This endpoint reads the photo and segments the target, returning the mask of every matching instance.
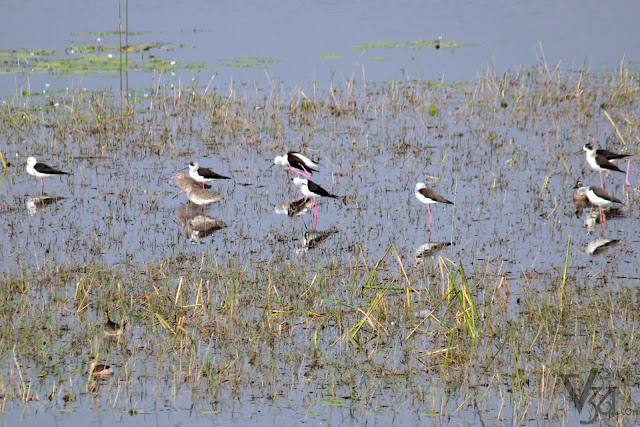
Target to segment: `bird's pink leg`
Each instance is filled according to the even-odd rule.
[[[295,172],[297,177],[299,177],[302,173],[302,172],[294,168],[289,167],[285,167],[284,170],[290,170]]]
[[[302,169],[303,167],[304,172],[299,172],[308,179],[311,178],[311,173],[307,171],[303,164],[302,166],[301,164]]]
[[[605,179],[603,173],[604,172],[600,172],[601,187],[604,189],[605,189]]]
[[[284,203],[289,204],[291,204],[300,200],[305,197],[300,197],[298,198],[296,197],[300,191],[300,189],[298,188],[295,195],[294,196],[294,200],[288,201]]]
[[[627,188],[630,187],[630,184],[628,179],[630,164],[631,159],[629,157],[628,160],[626,175],[626,184]]]
[[[44,180],[45,179],[41,178],[41,195],[43,195],[44,189]]]
[[[433,221],[432,220],[432,216],[430,208],[430,205],[426,205],[428,206],[428,210],[430,218],[430,229],[431,231]]]
[[[318,217],[317,212],[317,208],[315,204],[316,203],[315,199],[312,199],[312,228],[314,231],[317,225]]]

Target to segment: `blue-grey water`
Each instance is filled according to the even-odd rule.
[[[615,69],[622,60],[636,65],[640,39],[634,37],[639,6],[633,2],[613,2],[608,4],[592,1],[493,2],[480,5],[473,1],[453,2],[336,2],[328,1],[303,4],[292,2],[218,2],[197,0],[190,2],[129,2],[128,30],[144,34],[130,36],[129,44],[162,42],[168,49],[149,53],[183,63],[201,61],[208,65],[198,76],[205,85],[215,73],[214,85],[227,85],[231,81],[256,82],[268,88],[270,80],[309,90],[314,81],[326,88],[331,78],[338,80],[354,77],[359,82],[416,79],[453,81],[468,80],[489,69],[499,74],[545,60],[551,68],[562,62],[564,67],[577,69],[586,64],[594,70]],[[4,49],[54,49],[59,52],[76,45],[118,45],[118,37],[86,34],[118,30],[118,4],[71,1],[62,3],[32,2],[3,2],[0,20],[0,38]],[[63,89],[67,87],[119,88],[117,76],[94,75],[80,76],[26,75],[8,76],[0,80],[0,95],[5,97],[22,88],[38,91],[48,82],[50,88]],[[453,49],[410,49],[403,47],[356,50],[353,46],[379,42],[410,42],[416,40],[434,40],[440,37],[469,45]],[[267,70],[224,66],[230,59],[247,57],[273,59]],[[130,87],[151,87],[152,76],[147,73],[131,73]],[[185,86],[195,75],[179,70],[178,77]],[[122,1],[122,23],[125,28],[125,7]],[[335,59],[326,59],[325,54],[337,55]]]
[[[473,265],[490,265],[487,274],[506,277],[515,295],[539,271],[562,270],[567,236],[572,235],[571,272],[585,280],[602,274],[637,278],[636,256],[640,250],[637,206],[624,207],[622,217],[608,221],[602,235],[622,242],[593,257],[578,248],[598,238],[598,229],[584,227],[585,212],[577,219],[570,198],[574,178],[596,185],[598,177],[585,166],[584,154],[567,156],[567,173],[557,155],[579,150],[588,137],[604,142],[612,131],[603,118],[583,133],[551,138],[534,124],[483,129],[481,123],[461,122],[442,113],[438,136],[414,119],[402,135],[424,151],[403,153],[386,143],[402,133],[375,121],[355,123],[350,135],[331,132],[303,134],[290,126],[279,144],[205,146],[200,139],[181,136],[179,155],[105,153],[103,158],[84,158],[90,149],[49,147],[50,134],[0,141],[1,151],[13,165],[0,187],[3,203],[16,209],[3,209],[0,250],[0,272],[15,273],[22,266],[40,267],[47,262],[67,266],[106,261],[120,266],[137,265],[185,251],[249,263],[279,258],[328,260],[352,256],[351,247],[363,244],[371,260],[381,256],[393,241],[411,269],[423,262],[412,255],[428,238],[426,210],[412,195],[415,182],[439,178],[429,183],[457,205],[433,208],[435,226],[430,240],[455,243],[442,253]],[[639,5],[631,2],[496,2],[489,5],[473,2],[193,2],[130,2],[128,29],[143,34],[130,36],[130,43],[163,43],[164,49],[151,51],[178,63],[203,62],[198,72],[179,68],[170,73],[130,72],[128,86],[149,94],[156,83],[186,87],[196,79],[198,88],[227,93],[231,83],[245,85],[250,98],[255,84],[264,97],[272,87],[298,88],[308,96],[353,78],[359,89],[394,80],[469,81],[489,70],[501,74],[509,70],[533,69],[543,63],[566,70],[586,68],[614,71],[621,63],[638,65],[640,38],[636,37]],[[271,402],[238,401],[215,416],[188,412],[192,399],[177,396],[162,415],[139,415],[132,419],[120,412],[79,407],[72,414],[37,410],[43,403],[7,406],[1,419],[5,425],[79,424],[90,418],[92,424],[274,424],[306,421],[300,408],[321,412],[323,419],[311,418],[313,423],[341,424],[373,422],[416,424],[424,421],[409,404],[396,415],[351,414],[348,406],[278,405]],[[93,44],[118,45],[117,36],[86,33],[118,29],[118,4],[91,2],[2,2],[0,18],[0,49],[52,49],[62,58],[70,46]],[[276,206],[294,197],[295,189],[281,167],[270,167],[274,157],[300,145],[302,137],[312,156],[321,158],[322,170],[312,178],[335,194],[350,196],[351,205],[337,200],[320,200],[318,228],[340,230],[315,251],[306,253],[301,242],[312,218],[309,214],[294,218],[276,213]],[[207,215],[225,222],[227,227],[201,239],[190,239],[179,216],[186,196],[173,197],[177,191],[169,177],[193,160],[235,179],[213,185],[226,200],[207,208]],[[24,102],[18,94],[79,88],[120,90],[118,73],[61,74],[28,72],[0,74],[0,101],[9,105]],[[41,183],[23,170],[29,154],[73,173],[70,177],[45,179],[45,192],[64,198],[32,212],[28,208],[29,198],[39,193]],[[355,45],[383,42],[405,43],[440,38],[460,43],[456,48],[409,49],[403,46],[354,49]],[[490,154],[473,150],[475,143],[494,130],[504,145]],[[370,156],[362,161],[348,155],[350,144],[371,145]],[[619,175],[608,177],[608,189],[623,199],[627,194]],[[268,68],[230,66],[240,58],[261,58]],[[630,199],[639,177],[632,165]],[[556,165],[545,186],[549,163]]]

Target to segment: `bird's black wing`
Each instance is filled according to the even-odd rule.
[[[220,175],[212,171],[208,168],[204,168],[200,167],[197,171],[198,171],[199,175],[206,179],[232,179],[229,177]]]
[[[308,187],[310,191],[316,194],[321,196],[334,198],[338,198],[338,196],[330,194],[324,189],[310,180],[308,180]]]
[[[36,163],[34,166],[34,170],[35,170],[40,173],[45,174],[55,175],[56,174],[69,174],[66,172],[62,172],[64,171],[57,170],[43,163]]]

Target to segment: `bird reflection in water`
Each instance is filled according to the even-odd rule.
[[[592,209],[587,212],[583,223],[589,232],[594,232],[596,224],[605,225],[601,221],[599,210]],[[606,219],[609,220],[626,216],[621,207],[611,207],[605,209],[603,213]],[[579,208],[575,215],[580,216],[582,215],[582,208]]]
[[[451,242],[427,242],[419,246],[415,251],[415,258],[419,259],[428,257],[433,256],[445,248],[451,245]]]
[[[212,234],[213,232],[225,227],[227,226],[223,221],[201,214],[187,221],[184,231],[194,243],[198,242],[200,238],[206,237]]]
[[[312,199],[302,198],[290,202],[278,205],[275,208],[275,212],[278,214],[286,214],[291,217],[303,215],[310,212],[312,204]]]
[[[620,240],[614,239],[610,239],[602,237],[599,237],[583,245],[580,245],[578,249],[582,252],[589,255],[598,255],[603,253],[620,242]]]
[[[42,196],[37,196],[29,198],[26,203],[27,210],[30,215],[34,215],[39,208],[43,208],[49,205],[51,205],[65,198],[58,196],[54,196],[40,195]]]
[[[297,248],[295,252],[298,254],[305,253],[310,249],[315,248],[321,244],[326,240],[332,235],[340,231],[336,229],[331,229],[329,230],[309,230],[304,232],[303,236],[300,240],[301,244],[301,247]]]
[[[201,213],[199,206],[189,202],[180,206],[176,211],[177,217],[175,220],[182,228],[185,233],[190,240],[195,243],[200,239],[210,235],[214,232],[227,226],[223,221],[216,219]]]

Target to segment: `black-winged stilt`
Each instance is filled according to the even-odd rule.
[[[315,221],[317,221],[317,205],[315,199],[320,196],[325,197],[335,198],[339,198],[338,196],[331,194],[327,191],[312,181],[305,178],[296,177],[292,179],[294,184],[298,187],[305,198],[312,200],[312,214],[315,207]],[[312,223],[314,222],[312,218]]]
[[[41,179],[41,195],[44,191],[44,178],[47,177],[57,175],[68,175],[68,173],[53,168],[43,163],[38,163],[35,157],[29,157],[27,160],[27,164],[26,169],[29,174],[36,177]]]
[[[430,229],[433,222],[430,207],[431,204],[440,203],[449,204],[453,203],[439,195],[433,190],[429,188],[423,183],[417,183],[414,190],[416,198],[422,203],[427,204],[430,220]]]
[[[297,152],[290,151],[284,156],[276,156],[273,164],[285,166],[285,169],[293,170],[297,176],[302,175],[306,178],[311,178],[312,172],[316,172],[319,166],[317,162],[302,154]]]
[[[605,189],[605,180],[602,172],[616,171],[617,172],[625,173],[609,160],[628,158],[631,156],[627,154],[618,154],[607,150],[595,149],[592,144],[588,143],[584,145],[583,149],[586,153],[586,159],[591,168],[600,172],[601,187]],[[630,186],[628,179],[628,170],[630,162],[629,158],[626,176],[626,185]]]
[[[202,183],[204,189],[204,184],[213,180],[232,179],[226,176],[220,175],[212,171],[208,168],[202,167],[201,168],[197,162],[191,162],[189,165],[189,174],[191,178],[200,183]]]
[[[590,202],[594,205],[598,206],[600,211],[600,220],[601,224],[605,222],[605,218],[603,210],[603,207],[607,206],[614,203],[618,203],[623,204],[620,200],[606,192],[602,187],[591,186],[586,189],[586,194]]]
[[[300,188],[301,193],[307,198],[311,198],[314,199],[319,196],[334,198],[338,198],[338,196],[331,194],[327,191],[309,179],[297,177],[293,179],[293,184]]]

